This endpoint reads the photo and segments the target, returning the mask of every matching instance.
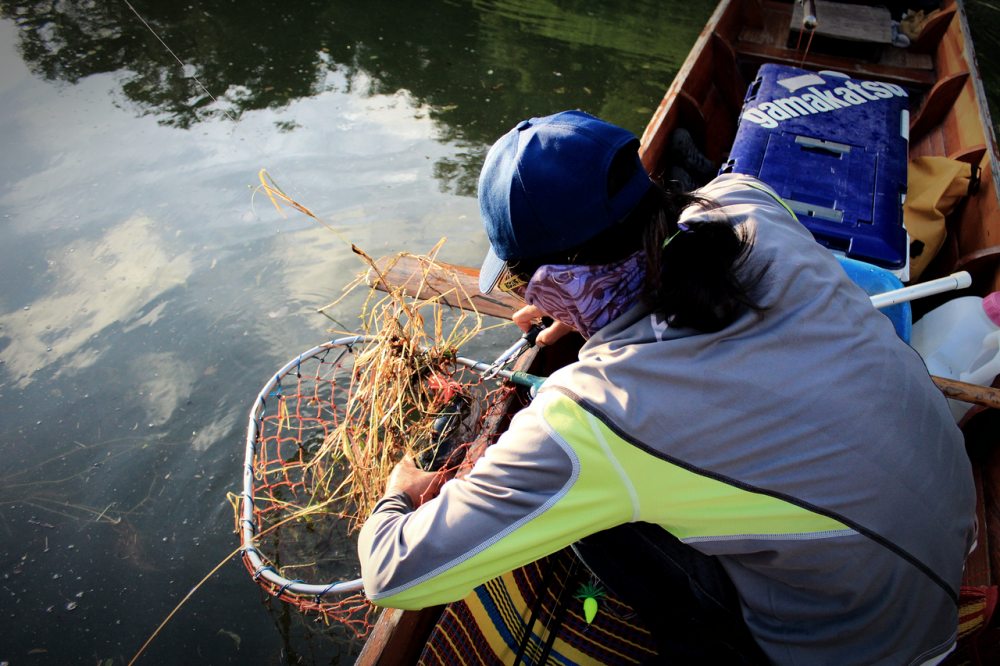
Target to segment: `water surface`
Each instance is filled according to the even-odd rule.
[[[220,561],[227,562],[168,623],[140,663],[335,663],[348,660],[353,647],[341,636],[264,599],[231,552],[238,544],[226,492],[239,490],[246,413],[261,384],[289,357],[329,337],[333,323],[314,311],[334,299],[362,267],[347,245],[353,242],[373,255],[426,250],[446,236],[444,258],[475,265],[486,251],[473,189],[488,144],[522,118],[580,106],[640,132],[712,7],[708,1],[686,2],[684,15],[672,14],[660,3],[461,2],[356,4],[312,1],[277,8],[273,3],[220,1],[173,4],[137,0],[132,5],[156,37],[125,2],[0,2],[0,132],[4,146],[0,175],[0,565],[2,569],[0,660],[15,664],[126,663],[190,589]],[[336,233],[294,214],[284,218],[252,190],[263,167],[293,196],[316,212]],[[330,313],[344,329],[357,326],[358,300],[353,298]],[[492,354],[515,334],[504,330],[484,337],[475,353]]]
[[[348,249],[353,242],[373,255],[426,250],[447,236],[443,259],[477,265],[486,249],[474,197],[476,177],[488,144],[522,118],[580,107],[640,133],[714,5],[712,0],[615,2],[450,1],[365,5],[315,0],[285,4],[221,0],[186,3],[0,0],[0,324],[0,605],[0,661],[13,664],[126,663],[176,605],[218,562],[226,562],[164,628],[140,663],[340,663],[356,649],[344,637],[261,597],[232,552],[237,545],[227,491],[239,491],[246,415],[261,384],[289,357],[357,323],[358,299],[348,299],[324,318],[315,309],[333,300],[362,267]],[[295,213],[284,218],[254,191],[260,168],[335,229],[334,233]],[[994,3],[973,3],[977,34],[994,45],[1000,22]],[[486,359],[514,337],[511,330],[487,334],[468,352]],[[997,92],[995,48],[981,53],[991,95]]]

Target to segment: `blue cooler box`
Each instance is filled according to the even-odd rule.
[[[893,270],[903,270],[907,266],[908,242],[903,223],[902,204],[906,189],[909,114],[907,91],[892,83],[857,80],[836,72],[815,72],[782,65],[764,64],[748,91],[730,158],[720,171],[753,175],[773,187],[820,243],[838,254]]]

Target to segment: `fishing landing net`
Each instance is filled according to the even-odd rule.
[[[513,386],[482,379],[483,364],[458,356],[457,350],[482,329],[481,316],[443,306],[451,291],[440,287],[441,269],[429,257],[420,257],[421,265],[436,272],[436,292],[411,298],[396,290],[379,299],[371,291],[362,313],[362,334],[341,337],[303,352],[281,367],[260,391],[251,409],[246,436],[242,494],[231,497],[242,547],[242,560],[253,579],[269,594],[327,622],[341,623],[360,638],[366,635],[374,621],[374,608],[363,598],[355,535],[382,494],[390,470],[405,455],[413,456],[422,467],[447,475],[462,474],[487,445],[495,424],[517,392]],[[451,289],[462,289],[456,275]]]

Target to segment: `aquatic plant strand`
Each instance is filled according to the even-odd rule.
[[[185,72],[188,68],[187,64],[175,53],[131,3],[127,0],[123,0],[124,3],[165,49],[180,65]],[[192,74],[190,78],[195,81],[202,90],[207,95],[217,104],[221,105],[220,101],[202,82],[199,78]],[[238,118],[222,107],[221,111],[233,121],[238,123]]]

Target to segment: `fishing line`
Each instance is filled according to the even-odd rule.
[[[351,504],[365,497],[341,493],[339,440],[328,441],[341,424],[352,423],[351,435],[369,422],[352,404],[354,362],[346,360],[372,339],[354,336],[329,342],[299,355],[279,370],[260,392],[249,417],[244,463],[243,492],[233,498],[241,544],[237,551],[255,582],[270,595],[301,610],[338,623],[360,636],[369,630],[372,607],[363,599],[361,579],[340,578],[344,568],[340,563],[317,569],[316,553],[329,544],[313,542],[315,523],[339,516],[339,523],[351,524]],[[455,355],[451,359],[452,370],[445,376],[432,373],[439,393],[454,391],[464,402],[474,399],[463,391],[477,384],[471,377],[461,380],[463,370],[525,387],[532,398],[545,378],[505,368],[533,344],[539,328],[526,335],[491,364]],[[452,466],[452,454],[439,450],[453,444],[463,456],[486,417],[475,410],[466,415],[455,399],[441,399],[447,403],[431,424],[428,462],[439,459]],[[285,206],[310,218],[333,233],[374,268],[375,262],[326,221],[288,195],[265,169],[260,169],[250,202],[262,191],[283,218]],[[121,0],[186,73],[190,69],[129,0]],[[163,621],[132,660],[137,659],[190,596],[222,566],[220,562]],[[194,73],[189,76],[235,125],[238,120]],[[332,493],[331,499],[315,505],[318,493]],[[492,402],[486,394],[477,396],[486,406]],[[471,415],[475,424],[462,423]],[[508,394],[496,391],[497,400]],[[322,540],[330,536],[323,529]]]
[[[280,188],[266,169],[261,169],[258,174],[260,185],[254,189],[251,195],[251,209],[256,214],[254,207],[254,197],[258,191],[264,191],[281,216],[286,217],[280,206],[281,201],[312,219],[333,233],[353,250],[354,246],[343,234],[311,211],[297,202]],[[165,41],[128,0],[122,0],[125,4],[139,20],[185,71],[194,68],[188,66],[170,47]],[[206,85],[195,75],[191,73],[190,78],[196,82],[203,92],[207,95],[219,106],[222,113],[235,123],[239,122],[238,118],[225,108],[220,100],[210,92]],[[322,308],[318,312],[329,317]]]
[[[329,615],[335,615],[346,626],[362,624],[368,626],[372,607],[359,596],[351,597],[349,590],[342,590],[336,602],[321,605],[320,595],[316,595],[313,605]],[[129,0],[122,0],[125,5],[181,67],[183,72],[207,95],[225,116],[237,125],[239,118],[224,105],[207,87],[196,74],[187,71],[195,71],[193,66],[189,66],[165,41]],[[162,621],[135,654],[129,664],[134,664],[186,602],[237,553],[243,552],[245,558],[257,550],[252,542],[250,548],[242,540],[240,546],[224,558],[199,581]],[[284,216],[279,201],[305,214],[336,234],[342,241],[347,242],[342,234],[284,193],[265,170],[261,169],[258,175],[261,185],[254,191],[263,190],[282,216]],[[286,523],[308,518],[308,512],[289,515],[283,519],[272,523],[262,531],[253,530],[256,539]],[[348,582],[342,586],[329,586],[323,593],[338,592],[334,587],[361,588],[356,582]],[[287,601],[291,585],[285,584],[276,596]],[[254,200],[251,195],[251,207]],[[252,497],[246,498],[252,503]],[[306,607],[310,604],[299,604]]]
[[[166,50],[181,66],[186,71],[190,68],[166,43],[128,0],[123,0],[124,4],[128,7],[157,40],[161,43]],[[217,104],[221,106],[220,100],[214,96],[200,80],[193,74],[189,77],[194,80],[203,91]],[[235,122],[239,122],[237,118],[227,110],[223,108],[222,112]]]

